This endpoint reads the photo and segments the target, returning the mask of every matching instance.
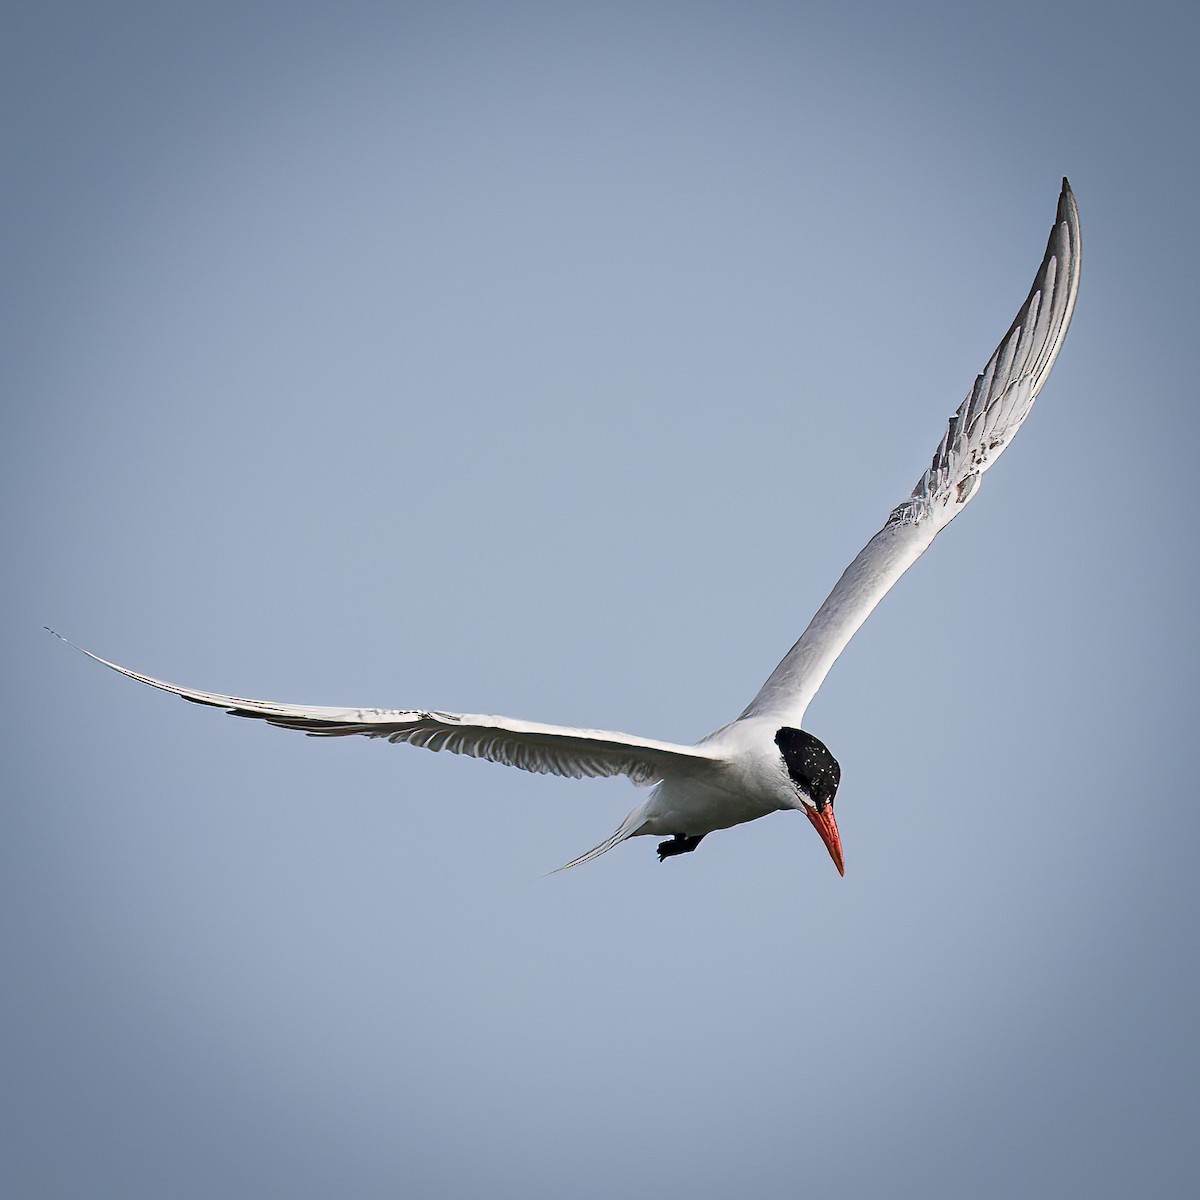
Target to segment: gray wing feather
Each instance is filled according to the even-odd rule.
[[[1044,256],[1026,300],[959,409],[954,414],[929,466],[908,498],[892,512],[888,524],[916,522],[938,514],[947,522],[975,495],[980,477],[1005,449],[1028,414],[1058,354],[1075,306],[1079,280],[1081,245],[1077,204],[1065,178]]]
[[[623,775],[644,786],[671,774],[678,775],[710,767],[721,759],[716,749],[677,745],[614,732],[556,726],[490,715],[430,711],[306,706],[248,699],[190,689],[141,674],[74,646],[90,658],[134,680],[174,694],[194,703],[216,707],[236,716],[262,720],[276,727],[299,730],[313,737],[364,736],[488,760],[531,772],[575,778]]]
[[[1054,362],[1071,319],[1079,283],[1081,242],[1077,204],[1065,178],[1044,256],[1024,304],[969,393],[949,422],[932,460],[909,497],[893,510],[884,526],[852,562],[792,650],[782,660],[740,719],[768,714],[797,724],[839,654],[881,599],[976,492],[982,474],[997,460],[1027,415]]]

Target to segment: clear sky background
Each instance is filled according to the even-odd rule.
[[[0,863],[5,1194],[26,1197],[1129,1197],[1195,1192],[1198,1058],[1195,531],[1198,17],[1184,4],[386,3],[114,3],[10,3],[0,41],[3,128],[4,776]],[[1079,196],[1086,252],[1076,321],[1039,405],[978,496],[872,617],[829,677],[805,722],[842,762],[843,880],[806,822],[778,813],[660,866],[643,838],[574,873],[542,876],[612,830],[639,795],[623,781],[572,782],[361,740],[318,742],[194,708],[105,672],[40,631],[43,624],[134,668],[201,688],[307,703],[447,707],[693,740],[740,712],[865,540],[913,485],[957,405],[1027,293],[1066,173]]]

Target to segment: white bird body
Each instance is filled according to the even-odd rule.
[[[775,728],[772,723],[759,720],[738,721],[712,735],[702,744],[720,754],[720,759],[704,773],[690,778],[684,774],[669,776],[657,784],[647,800],[631,812],[629,820],[635,820],[638,833],[657,836],[681,834],[692,838],[725,829],[779,811],[801,807],[773,740]]]
[[[1079,213],[1065,179],[1046,251],[1026,301],[949,425],[929,465],[913,490],[848,567],[802,635],[740,716],[692,746],[661,742],[622,733],[561,727],[503,717],[413,710],[351,709],[273,703],[199,691],[145,676],[85,651],[90,657],[138,681],[199,703],[321,737],[361,735],[488,759],[530,771],[572,777],[626,775],[638,786],[656,785],[609,838],[565,866],[578,866],[636,835],[672,837],[659,846],[660,859],[694,850],[702,836],[782,810],[804,811],[842,871],[842,849],[832,809],[841,769],[823,744],[802,729],[804,713],[839,654],[885,594],[977,492],[980,479],[1012,439],[1046,379],[1069,325],[1078,289],[1080,258]]]

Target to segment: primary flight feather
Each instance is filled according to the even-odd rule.
[[[616,732],[556,726],[497,716],[418,710],[319,707],[252,700],[186,688],[141,674],[83,650],[94,660],[140,682],[195,702],[319,737],[361,735],[472,756],[534,772],[574,778],[625,775],[637,785],[655,785],[646,801],[634,808],[611,836],[565,866],[587,862],[634,835],[667,837],[658,847],[659,860],[694,850],[705,835],[781,810],[802,810],[817,830],[840,873],[844,869],[841,842],[832,811],[841,769],[824,744],[801,727],[805,711],[837,657],[884,595],[976,493],[981,479],[1016,434],[1048,376],[1071,319],[1079,283],[1080,233],[1075,197],[1065,178],[1046,250],[1024,304],[958,410],[910,496],[893,509],[882,528],[851,563],[799,639],[740,716],[691,747]]]

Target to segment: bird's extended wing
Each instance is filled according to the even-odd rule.
[[[140,674],[75,646],[94,660],[130,678],[200,704],[221,708],[232,715],[260,719],[278,727],[301,730],[317,738],[361,735],[489,760],[535,773],[577,778],[625,775],[638,785],[650,784],[668,775],[684,775],[722,761],[716,749],[686,746],[640,738],[623,733],[555,726],[497,716],[412,710],[389,710],[304,706],[240,698],[191,689]]]
[[[797,725],[838,655],[885,594],[975,493],[982,475],[1005,449],[1029,411],[1050,370],[1065,335],[1075,303],[1080,273],[1080,231],[1075,197],[1064,178],[1054,225],[1030,292],[1009,329],[948,426],[931,463],[908,498],[892,511],[885,525],[852,562],[792,650],[777,667],[741,718],[771,714]]]

